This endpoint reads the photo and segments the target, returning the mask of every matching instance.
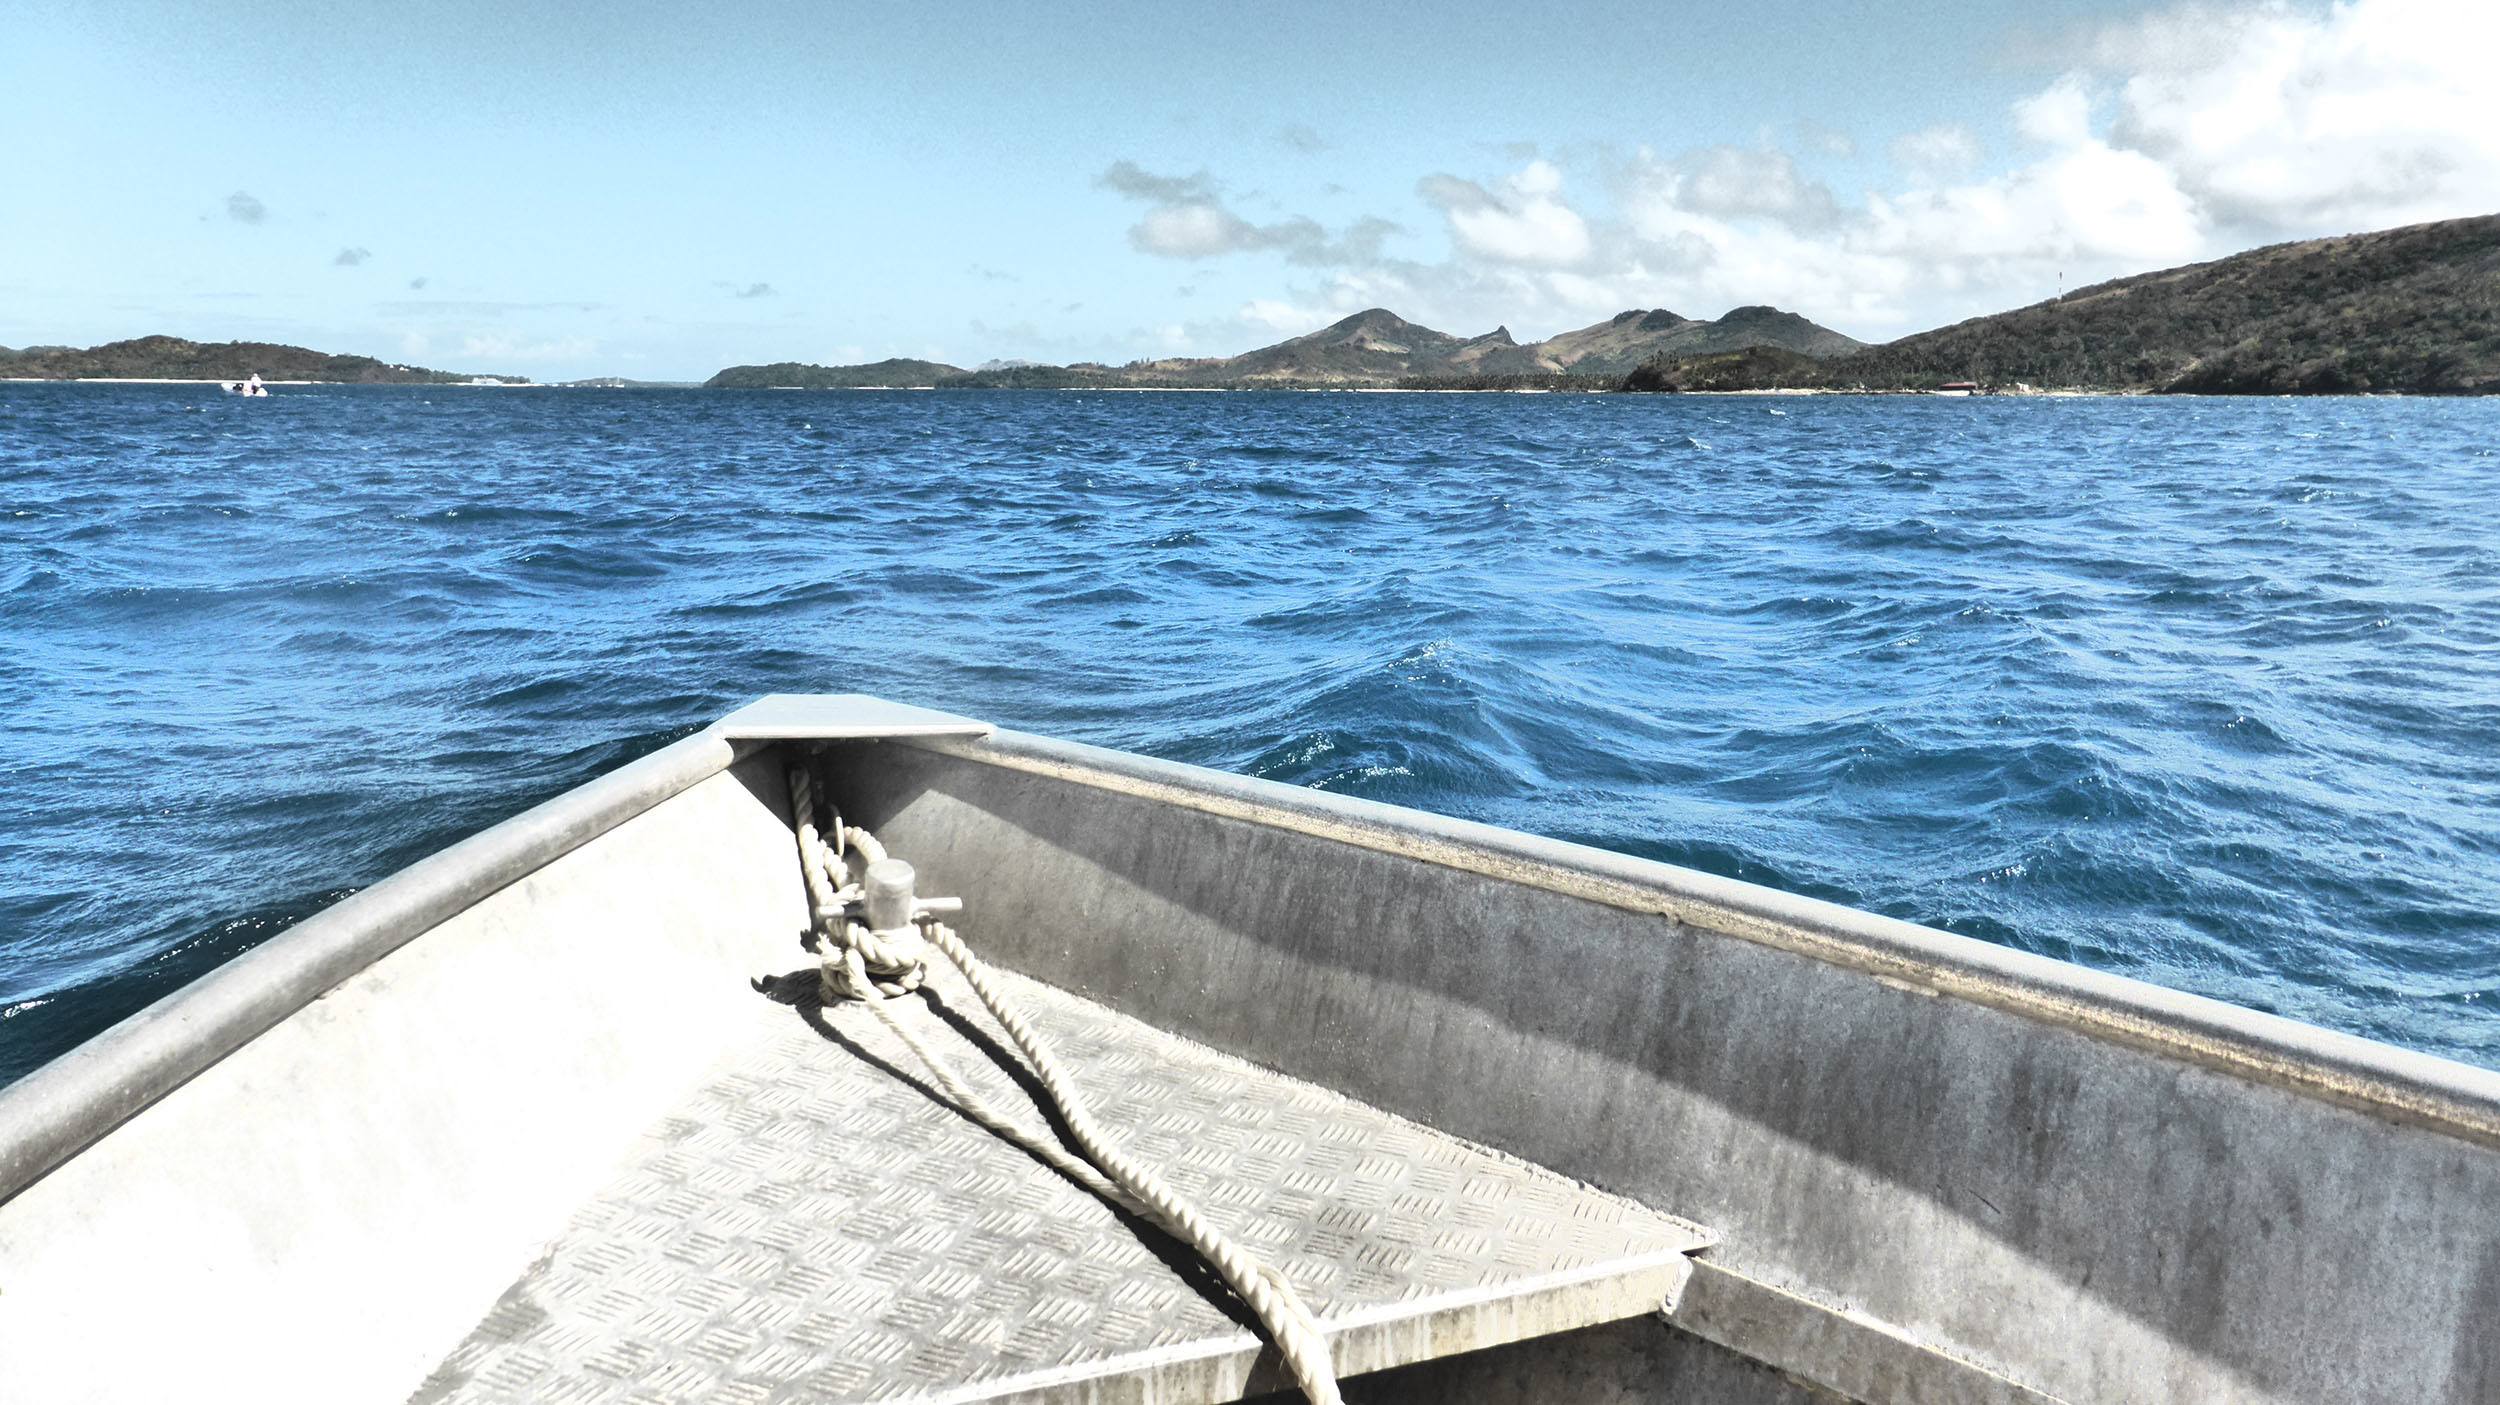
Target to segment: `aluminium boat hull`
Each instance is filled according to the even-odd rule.
[[[1426,1361],[1357,1384],[1370,1398],[1859,1400],[2499,1400],[2500,1076],[1859,912],[1606,852],[849,698],[775,698],[438,855],[306,922],[0,1094],[0,1362],[23,1399],[408,1399],[668,1112],[716,1076],[758,1016],[749,976],[797,963],[806,920],[782,775],[811,755],[844,813],[919,867],[922,891],[964,897],[963,936],[991,962],[1197,1044],[1708,1227],[1715,1239],[1650,1316]]]

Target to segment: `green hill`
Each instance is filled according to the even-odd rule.
[[[1533,343],[1518,344],[1505,327],[1467,339],[1409,322],[1384,309],[1371,309],[1304,336],[1230,358],[1187,364],[1189,379],[1220,384],[1368,385],[1580,388],[1595,378],[1615,378],[1653,358],[1768,347],[1809,357],[1837,355],[1865,345],[1794,314],[1760,306],[1737,308],[1716,321],[1689,319],[1665,310],[1629,310],[1603,322]]]
[[[1959,380],[1986,386],[2209,393],[2500,393],[2500,216],[2483,216],[2261,248],[2224,259],[2105,282],[2037,305],[1972,320],[1813,364],[1763,359],[1749,367],[1715,366],[1719,380],[1752,381],[1717,388],[1807,388],[1926,389]],[[1627,388],[1668,388],[1695,372],[1668,357],[1650,365]]]
[[[708,388],[753,389],[911,388],[932,386],[967,376],[966,370],[948,364],[907,358],[894,358],[863,365],[825,366],[792,362],[735,366],[720,371],[703,384]]]
[[[1865,349],[1866,344],[1792,313],[1759,305],[1735,308],[1715,321],[1687,319],[1665,310],[1623,312],[1608,322],[1553,337],[1531,349],[1551,368],[1582,374],[1623,374],[1654,360],[1712,358],[1759,349],[1815,359],[1833,358]]]
[[[1725,391],[1761,388],[1767,386],[1788,387],[1814,381],[1821,373],[1821,365],[1813,358],[1781,348],[1764,346],[1684,357],[1663,357],[1635,369],[1620,387],[1632,391]]]
[[[265,380],[363,384],[443,384],[485,379],[527,384],[526,377],[479,376],[383,362],[371,357],[328,354],[297,346],[254,342],[201,343],[160,335],[115,342],[91,348],[41,347],[15,352],[0,350],[0,377],[57,380],[104,379],[240,380],[257,373]]]
[[[706,383],[717,388],[812,388],[930,386],[953,388],[1320,388],[1337,387],[1605,389],[1650,357],[1666,351],[1720,352],[1764,345],[1810,356],[1836,355],[1864,344],[1774,307],[1745,307],[1715,322],[1685,318],[1671,312],[1631,310],[1604,322],[1541,342],[1519,344],[1504,326],[1474,337],[1462,337],[1413,323],[1381,307],[1364,310],[1316,331],[1233,356],[1139,360],[1117,367],[1087,361],[1069,365],[997,364],[969,373],[941,363],[901,359],[838,368],[787,362],[726,368]]]

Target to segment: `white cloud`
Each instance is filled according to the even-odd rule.
[[[2133,263],[2148,266],[2191,259],[2206,246],[2197,209],[2166,167],[2146,156],[2086,138],[2066,150],[1995,180],[1905,192],[1871,200],[1866,219],[1851,231],[1850,240],[1861,247],[1899,255],[1973,259]]]
[[[1688,153],[1677,162],[1681,201],[1688,207],[1709,214],[1734,217],[1757,216],[1789,224],[1807,226],[1829,225],[1839,217],[1839,206],[1828,187],[1807,177],[1788,153],[1775,149],[1719,146]]]
[[[1836,228],[1804,228],[1772,219],[1735,217],[1694,207],[1680,164],[1643,151],[1618,175],[1616,192],[1619,220],[1611,261],[1622,271],[1610,281],[1619,307],[1664,305],[1691,316],[1716,316],[1735,305],[1769,302],[1863,336],[1868,325],[1897,315],[1901,294],[1927,259],[1911,261],[1855,245],[1864,215]]]
[[[1564,178],[1558,166],[1537,158],[1509,177],[1499,191],[1445,174],[1428,177],[1419,184],[1419,194],[1442,209],[1456,245],[1467,253],[1501,263],[1560,266],[1576,263],[1589,253],[1591,242],[1587,221],[1560,198]]]
[[[1259,229],[1210,201],[1161,206],[1149,211],[1130,232],[1133,245],[1145,252],[1175,258],[1203,258],[1259,247],[1262,241]]]
[[[1203,171],[1187,176],[1162,176],[1147,171],[1128,159],[1113,162],[1097,180],[1097,184],[1132,198],[1166,204],[1213,200],[1216,192],[1215,185],[1209,174]]]
[[[2102,72],[2118,82],[2110,140],[2161,161],[2219,223],[2269,234],[2380,226],[2493,211],[2500,203],[2500,102],[2494,101],[2494,56],[2500,54],[2500,7],[2483,0],[2350,0],[2313,15],[2271,4],[2237,11],[2194,8],[2157,15],[2099,35],[2095,55]]]
[[[1128,232],[1132,246],[1145,253],[1176,259],[1204,259],[1245,252],[1277,252],[1293,263],[1319,267],[1376,260],[1386,239],[1399,230],[1393,222],[1374,218],[1359,219],[1334,236],[1315,220],[1300,216],[1258,225],[1234,213],[1224,202],[1222,188],[1204,171],[1188,176],[1159,176],[1123,159],[1109,167],[1095,183],[1152,207]]]
[[[1341,313],[1377,303],[1458,332],[1509,321],[1525,338],[1643,305],[1712,317],[1739,303],[1772,302],[1865,338],[1887,337],[2045,298],[2055,289],[2234,252],[2261,243],[2500,210],[2500,127],[2487,68],[2500,47],[2500,5],[2487,0],[2344,0],[2316,9],[2263,1],[2238,7],[2175,9],[2084,35],[2063,50],[2075,67],[2000,114],[2015,144],[2011,164],[1989,169],[1980,136],[1957,122],[1904,133],[1890,144],[1891,176],[1844,204],[1791,153],[1769,145],[1635,153],[1598,169],[1602,183],[1526,149],[1506,176],[1427,175],[1416,194],[1446,221],[1451,255],[1428,265],[1343,246],[1319,281],[1243,307],[1232,324],[1242,332],[1304,332]],[[1252,225],[1225,209],[1212,179],[1129,172],[1125,183],[1156,204],[1135,235],[1199,253],[1296,247],[1279,226]]]
[[[1958,123],[1943,123],[1903,135],[1893,142],[1890,149],[1893,161],[1915,177],[1925,179],[1959,177],[1978,164],[1981,154],[1979,140],[1970,129]]]
[[[1273,299],[1258,299],[1244,304],[1236,314],[1238,320],[1245,325],[1263,328],[1271,331],[1295,334],[1310,330],[1328,319],[1323,310],[1311,309],[1295,303]]]
[[[2017,130],[2030,141],[2053,146],[2072,146],[2090,140],[2092,99],[2081,77],[2070,73],[2039,93],[2016,103],[2013,110]]]

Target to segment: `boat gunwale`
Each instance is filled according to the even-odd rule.
[[[947,737],[895,738],[897,744],[1317,837],[1670,920],[1709,932],[1791,952],[1925,993],[1954,998],[2500,1150],[2500,1072],[1879,914],[1667,863],[1400,806],[1002,728],[978,741]]]
[[[730,768],[755,747],[707,728],[596,777],[428,856],[331,905],[143,1008],[0,1090],[0,1206],[208,1068],[428,931],[612,830]]]
[[[1379,802],[969,722],[945,729],[891,727],[894,705],[856,695],[773,695],[705,729],[588,781],[391,875],[187,984],[0,1090],[0,1206],[199,1073],[443,921],[771,745],[874,739],[1319,837],[1670,920],[2031,1019],[2500,1150],[2500,1072],[1872,913],[1651,860]],[[819,727],[740,725],[740,718],[769,704],[775,724],[813,707],[827,718]]]

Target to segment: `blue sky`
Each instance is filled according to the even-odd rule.
[[[1712,317],[1739,303],[1772,302],[1873,340],[2041,298],[2066,285],[2289,238],[2500,209],[2500,147],[2482,90],[2500,6],[2456,0],[2158,7],[2070,0],[1916,8],[1860,3],[1412,7],[1102,5],[1075,19],[1032,7],[671,6],[15,4],[0,39],[0,288],[0,345],[93,342],[151,332],[288,341],[466,370],[683,379],[738,361],[1129,357],[1240,352],[1375,303],[1463,334],[1505,323],[1524,341],[1641,305]]]

